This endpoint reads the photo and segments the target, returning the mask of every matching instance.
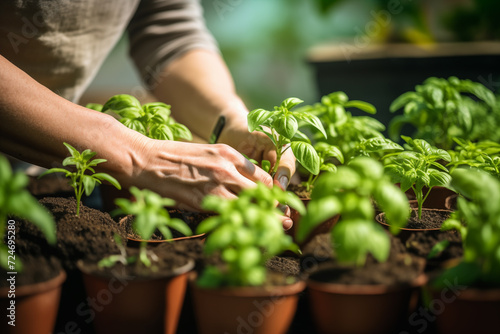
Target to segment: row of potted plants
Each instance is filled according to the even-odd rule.
[[[293,194],[261,186],[243,191],[237,199],[228,201],[209,197],[204,201],[204,208],[216,214],[200,222],[196,232],[208,234],[202,247],[208,256],[196,270],[200,275],[191,278],[190,288],[206,296],[220,293],[225,303],[232,299],[247,299],[242,312],[232,305],[224,312],[208,316],[207,309],[214,308],[200,296],[194,295],[195,308],[203,324],[214,319],[220,324],[221,315],[234,321],[227,327],[200,327],[200,332],[229,332],[248,327],[258,332],[286,332],[295,311],[298,293],[305,288],[305,283],[297,278],[278,278],[278,285],[284,286],[284,296],[277,296],[265,269],[265,261],[286,251],[299,251],[297,242],[304,251],[308,246],[303,242],[329,218],[336,217],[325,229],[333,255],[320,266],[328,270],[311,274],[307,282],[317,328],[321,332],[374,332],[374,327],[383,334],[397,329],[409,308],[417,287],[425,284],[423,260],[407,252],[392,254],[401,240],[407,242],[409,237],[393,239],[375,219],[376,210],[384,212],[390,232],[400,235],[410,216],[409,201],[403,192],[412,189],[417,201],[415,215],[420,221],[423,207],[435,186],[450,188],[461,194],[455,214],[444,225],[444,229],[457,228],[464,244],[464,267],[473,264],[479,268],[477,278],[483,269],[489,279],[479,278],[475,282],[498,288],[498,244],[493,237],[483,239],[498,232],[498,221],[488,217],[485,222],[471,221],[476,213],[489,208],[492,215],[495,211],[479,200],[474,188],[466,188],[476,178],[490,183],[490,194],[483,198],[498,199],[498,144],[461,137],[454,139],[458,145],[452,150],[438,149],[425,140],[403,136],[405,148],[380,134],[384,126],[376,125],[380,131],[369,130],[375,121],[366,116],[352,116],[345,108],[355,107],[373,113],[375,108],[363,101],[348,101],[346,94],[338,92],[324,97],[318,105],[295,108],[301,101],[295,98],[287,99],[273,111],[258,109],[249,113],[249,131],[258,130],[265,132],[277,147],[278,157],[288,148],[292,149],[298,161],[309,174],[305,176],[304,185],[311,195],[301,201]],[[137,304],[151,325],[147,332],[175,332],[190,269],[195,265],[184,255],[177,259],[162,260],[166,254],[176,253],[168,243],[159,248],[149,248],[144,241],[136,251],[116,241],[115,254],[99,254],[101,262],[94,259],[91,270],[82,268],[90,298],[96,298],[118,281],[127,283],[109,304],[122,306],[136,294],[130,290],[129,277],[148,287],[158,297],[156,306]],[[133,228],[146,241],[157,230],[170,240],[170,227],[187,235],[193,233],[183,222],[172,217],[164,207],[175,203],[146,190],[130,189],[135,201],[121,199],[116,202],[123,214],[134,215]],[[352,298],[347,296],[359,283],[340,289],[327,278],[332,275],[350,281],[354,271],[372,270],[389,259],[411,275],[405,278],[390,270],[384,274],[394,280],[389,287],[379,282],[368,284],[355,296],[371,295],[379,306],[369,308],[372,315],[385,306],[390,316],[383,322],[378,315],[365,322],[357,321],[351,317],[362,309],[349,302]],[[94,108],[116,112],[124,124],[144,133],[166,133],[165,127],[153,125],[147,122],[175,123],[168,121],[168,105],[152,104],[146,108],[128,96],[122,95]],[[435,81],[422,89],[431,99],[415,94],[395,102],[406,101],[413,114],[424,109],[421,104],[445,105],[441,109],[461,110],[460,103],[451,108],[447,99],[462,100],[453,90],[475,94],[496,116],[498,112],[488,93],[474,85],[450,79],[436,89]],[[104,162],[88,150],[81,153],[66,144],[71,154],[62,165],[75,165],[76,172],[58,168],[48,172],[65,172],[74,187],[78,216],[82,193],[91,193],[96,183],[106,181],[118,187],[116,180],[102,173],[94,173],[93,166]],[[100,332],[139,331],[132,323],[140,312],[125,313],[121,310],[122,316],[115,318],[106,311],[95,314],[95,326]],[[282,230],[275,201],[290,205],[298,213],[293,239]],[[112,274],[106,281],[98,277],[98,288],[89,288],[90,272],[102,273],[104,267],[111,268]],[[396,305],[385,301],[382,296],[395,294],[403,291]],[[336,295],[340,300],[328,301],[318,292],[326,286],[329,295]],[[110,326],[100,321],[104,318],[123,321],[120,328],[114,320]],[[434,243],[433,254],[446,246],[446,242]],[[275,315],[286,314],[287,321],[278,325]],[[162,273],[162,268],[175,265],[183,268]],[[145,278],[168,277],[153,284]],[[165,296],[177,295],[177,302],[167,302]],[[238,297],[230,296],[237,286],[242,286]],[[489,305],[493,312],[498,309],[498,301]],[[174,309],[172,318],[165,317],[164,312]],[[23,217],[18,211],[12,210],[5,213]],[[468,232],[470,227],[477,224],[477,232]],[[455,284],[459,286],[471,284],[470,280]],[[271,175],[276,167],[267,164]],[[259,295],[250,297],[250,291],[258,291]],[[485,172],[474,172],[468,169],[484,169]],[[173,288],[168,286],[173,280],[177,285]],[[350,140],[343,140],[341,136],[350,136]],[[306,251],[299,257],[308,258]],[[447,94],[435,93],[440,89]],[[345,326],[340,320],[348,320]]]

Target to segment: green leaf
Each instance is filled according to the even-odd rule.
[[[390,225],[390,229],[393,234],[395,234],[400,231],[399,228],[403,227],[407,224],[410,212],[410,208],[408,200],[404,192],[389,182],[381,182],[375,189],[373,196],[375,200],[385,213],[385,214]]]
[[[120,115],[120,112],[129,108],[134,108],[137,110],[142,110],[140,102],[134,97],[130,95],[126,94],[120,94],[114,96],[107,101],[102,108],[102,112],[107,112],[105,111],[110,110]]]
[[[438,242],[433,246],[431,250],[427,256],[427,259],[431,259],[435,257],[449,246],[450,242],[449,240],[445,239]]]
[[[304,241],[314,228],[328,219],[332,217],[341,212],[342,206],[340,202],[337,198],[331,196],[312,200],[310,201],[305,215],[303,215],[298,225],[298,229],[296,233],[296,238],[299,243]]]
[[[310,114],[304,113],[300,113],[298,118],[310,124],[311,125],[321,133],[326,140],[327,136],[327,135],[322,123],[321,122],[317,116]]]
[[[293,97],[291,97],[286,99],[281,103],[281,107],[285,108],[289,110],[293,108],[295,106],[303,102],[303,100]]]
[[[90,109],[101,112],[103,107],[103,105],[102,104],[94,103],[88,103],[85,107],[89,109]]]
[[[84,186],[86,196],[90,196],[93,191],[95,187],[96,181],[92,176],[87,175],[83,175],[82,178],[82,182]]]
[[[293,138],[293,137],[296,133],[298,129],[298,123],[295,117],[291,115],[280,115],[280,117],[276,118],[273,122],[272,126],[275,130],[277,132],[282,136],[289,139]]]
[[[256,130],[259,126],[263,126],[270,125],[270,120],[274,113],[263,109],[256,109],[251,111],[250,111],[247,116],[248,124],[248,128],[249,132],[252,132]]]
[[[332,231],[332,240],[334,244],[334,249],[339,262],[354,264],[358,266],[364,265],[368,253],[370,253],[380,262],[385,262],[389,256],[390,244],[390,239],[381,226],[372,221],[362,220],[350,220],[346,221],[341,220],[334,227]]]
[[[376,109],[372,104],[362,101],[356,100],[352,100],[345,103],[344,106],[346,108],[352,107],[357,108],[370,114],[376,114]]]
[[[188,225],[182,220],[181,219],[171,218],[168,224],[170,227],[180,232],[184,235],[187,236],[191,236],[192,234],[192,232]]]
[[[92,176],[100,180],[103,180],[108,182],[116,188],[120,190],[121,188],[121,186],[117,180],[113,177],[105,173],[97,173]]]
[[[305,142],[300,141],[296,141],[291,143],[291,148],[298,162],[307,170],[311,173],[315,175],[319,174],[320,168],[320,160],[318,155],[313,146]]]

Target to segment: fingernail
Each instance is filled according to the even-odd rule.
[[[281,175],[278,180],[283,190],[286,190],[288,185],[289,179],[286,175]]]
[[[293,224],[293,221],[290,219],[285,219],[283,222],[283,227],[285,231],[287,231],[292,228]]]

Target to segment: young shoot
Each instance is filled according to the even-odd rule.
[[[276,161],[270,173],[273,177],[276,172],[281,158],[288,148],[292,150],[297,160],[305,169],[314,174],[318,174],[320,169],[320,164],[319,157],[307,136],[299,130],[299,121],[303,121],[311,125],[317,131],[326,138],[326,133],[319,119],[308,111],[292,111],[291,109],[304,101],[293,97],[283,101],[280,106],[275,106],[275,111],[269,111],[262,109],[255,109],[248,114],[248,128],[251,133],[256,130],[262,132],[268,136],[274,144],[277,154]]]
[[[158,194],[147,189],[141,190],[135,187],[131,187],[130,191],[134,198],[133,202],[132,200],[122,198],[116,199],[115,203],[119,208],[113,212],[113,215],[123,214],[134,216],[132,228],[143,240],[140,245],[139,261],[149,268],[155,255],[146,250],[147,242],[151,237],[157,228],[160,231],[166,240],[172,239],[172,232],[169,230],[172,228],[187,236],[193,235],[188,225],[181,219],[171,217],[166,207],[171,207],[175,205],[175,201],[171,199],[162,197]]]
[[[401,190],[405,192],[411,188],[414,192],[418,203],[418,219],[421,219],[423,203],[429,195],[434,186],[448,187],[451,177],[447,169],[439,162],[440,160],[449,161],[451,160],[449,153],[441,149],[432,146],[423,139],[414,139],[405,136],[401,136],[403,140],[407,143],[407,150],[386,155],[388,163],[385,166],[386,173],[390,176],[393,182],[400,184]],[[423,187],[428,187],[427,194],[423,194]]]
[[[344,158],[342,153],[338,147],[328,144],[324,142],[319,142],[314,145],[314,148],[318,155],[319,159],[320,171],[335,172],[337,169],[337,167],[333,160],[336,159],[342,164],[344,163]],[[307,181],[302,183],[306,188],[307,191],[311,191],[312,187],[320,174],[321,173],[315,174],[310,173]]]
[[[96,173],[93,167],[97,166],[98,164],[108,161],[105,159],[92,159],[97,153],[87,149],[80,153],[74,147],[67,143],[63,143],[69,151],[71,155],[63,160],[63,166],[73,166],[76,171],[72,171],[62,168],[53,168],[46,171],[39,176],[42,177],[48,174],[61,172],[65,174],[66,177],[70,179],[70,185],[73,187],[77,204],[76,216],[79,216],[81,199],[82,195],[90,196],[94,189],[97,182],[101,185],[102,181],[106,181],[118,189],[121,189],[119,182],[113,177],[105,173]],[[85,173],[90,172],[90,174]]]

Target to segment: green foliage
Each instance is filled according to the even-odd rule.
[[[207,196],[203,202],[203,208],[217,213],[218,215],[210,217],[201,222],[197,229],[197,233],[209,233],[204,246],[204,252],[208,254],[220,254],[225,266],[224,268],[208,266],[198,280],[198,285],[206,287],[231,286],[253,286],[262,285],[266,278],[266,269],[265,264],[268,259],[287,250],[298,251],[298,247],[293,242],[290,236],[284,233],[280,217],[283,213],[275,207],[277,202],[285,203],[302,213],[306,211],[301,200],[292,193],[283,191],[278,187],[269,188],[259,182],[256,187],[243,190],[236,199],[224,199],[214,196]]]
[[[192,135],[188,128],[182,124],[176,122],[170,115],[171,113],[169,105],[159,102],[148,103],[141,106],[140,102],[133,96],[125,94],[112,96],[103,106],[101,111],[107,113],[113,113],[119,116],[119,121],[126,126],[150,138],[164,140],[176,140],[183,139],[188,141],[192,141]]]
[[[464,254],[460,264],[444,273],[434,284],[441,286],[447,281],[455,282],[458,277],[458,284],[481,286],[500,286],[500,205],[500,181],[492,176],[480,170],[457,169],[452,172],[451,185],[463,196],[458,198],[457,209],[443,225],[443,229],[457,229],[462,235]]]
[[[459,166],[468,166],[474,169],[482,170],[500,179],[500,144],[490,141],[483,141],[475,143],[457,138],[453,138],[457,144],[454,150],[449,151],[451,158],[451,162],[446,166],[450,166],[450,172]]]
[[[349,101],[348,96],[343,92],[334,92],[322,97],[321,103],[317,103],[311,106],[304,107],[304,110],[316,115],[320,120],[326,130],[328,137],[326,140],[329,144],[339,147],[347,162],[357,155],[354,151],[359,148],[357,145],[367,139],[374,138],[384,138],[381,132],[385,130],[385,126],[372,117],[366,116],[354,116],[345,109],[352,108],[356,108],[370,114],[375,114],[376,110],[374,106],[366,102],[355,100]],[[315,141],[325,141],[325,139],[318,136],[314,136]]]
[[[107,181],[118,189],[122,188],[115,178],[105,173],[95,173],[94,167],[101,163],[106,162],[106,159],[92,159],[97,153],[87,149],[80,153],[74,147],[67,143],[63,143],[67,148],[71,155],[63,160],[63,166],[75,166],[76,171],[75,172],[62,168],[53,168],[46,171],[39,177],[41,177],[48,174],[60,172],[70,179],[70,185],[74,188],[77,205],[76,216],[79,216],[79,213],[81,198],[84,192],[88,197],[92,193],[97,182],[101,185],[102,181]],[[92,174],[85,174],[88,170]]]
[[[390,241],[382,226],[374,221],[375,214],[372,199],[385,211],[387,219],[391,224],[391,231],[396,234],[407,221],[409,213],[409,203],[404,193],[394,185],[384,173],[383,164],[369,157],[359,157],[354,159],[347,165],[340,166],[335,173],[325,173],[320,176],[313,190],[306,214],[302,218],[296,236],[299,242],[306,239],[308,235],[317,225],[340,213],[341,219],[332,230],[332,242],[337,258],[341,262],[351,263],[360,266],[364,264],[368,253],[372,254],[378,261],[385,261],[389,255]]]
[[[338,147],[329,144],[324,142],[317,142],[314,146],[319,158],[319,170],[322,171],[335,172],[337,169],[334,159],[338,160],[342,165],[344,162],[344,158],[341,152]],[[311,173],[307,181],[302,183],[306,187],[307,191],[310,191],[315,182],[319,175],[319,173],[315,175]]]
[[[281,158],[284,152],[290,147],[299,163],[312,174],[318,174],[320,169],[320,163],[319,158],[311,143],[310,139],[303,133],[299,129],[299,121],[305,122],[323,136],[326,137],[325,131],[319,119],[306,110],[298,110],[292,111],[291,109],[304,101],[292,97],[283,101],[280,106],[275,106],[275,111],[269,111],[262,109],[255,109],[248,114],[248,128],[251,133],[256,130],[266,134],[271,140],[276,148],[277,156],[275,164],[270,172],[273,177],[276,172]]]
[[[122,240],[118,234],[114,234],[114,240],[118,248],[119,248],[120,254],[113,254],[100,260],[98,263],[98,267],[113,267],[117,263],[121,263],[125,265],[131,264],[136,262],[136,256],[127,256],[126,248],[124,245]]]
[[[396,151],[401,151],[405,149],[398,144],[389,139],[382,137],[374,137],[372,138],[366,139],[356,143],[351,153],[350,159],[361,156],[371,157],[377,160],[381,160],[386,154]]]
[[[394,116],[389,125],[389,135],[394,140],[398,140],[403,125],[410,124],[415,127],[414,138],[421,138],[442,149],[449,150],[453,145],[452,137],[457,137],[473,141],[488,139],[495,140],[500,139],[498,128],[500,124],[499,110],[492,92],[481,84],[468,80],[461,80],[455,77],[451,77],[447,79],[431,77],[424,81],[423,85],[417,85],[414,92],[406,92],[393,101],[390,107],[392,113],[404,107],[402,115]],[[495,134],[497,138],[484,138]],[[472,99],[470,95],[474,96],[477,100]]]
[[[162,233],[165,239],[172,239],[172,234],[170,230],[172,228],[187,236],[191,235],[192,231],[183,220],[170,217],[167,207],[175,205],[175,201],[171,199],[162,197],[156,193],[146,189],[141,190],[135,187],[131,187],[130,192],[135,197],[133,201],[122,198],[116,199],[115,203],[119,208],[112,214],[125,214],[134,216],[133,226],[133,230],[145,240],[141,242],[139,260],[146,266],[151,266],[151,261],[146,250],[147,240],[149,240],[157,228]]]
[[[449,153],[443,150],[432,146],[423,139],[414,139],[405,136],[401,136],[406,142],[407,150],[400,152],[388,154],[385,158],[389,158],[385,166],[386,173],[390,176],[393,182],[400,184],[401,190],[405,192],[411,188],[415,193],[418,205],[418,218],[421,219],[422,207],[425,200],[431,191],[432,187],[436,186],[449,187],[449,183],[451,178],[447,169],[439,162],[440,160],[449,161],[451,160]],[[428,188],[426,195],[422,195],[424,186]]]
[[[27,176],[20,172],[13,172],[8,161],[4,156],[0,155],[0,237],[2,241],[0,244],[0,266],[7,270],[14,271],[14,267],[11,268],[9,262],[16,264],[15,270],[21,270],[20,260],[8,261],[15,258],[15,236],[10,232],[12,228],[7,229],[8,217],[13,216],[28,220],[41,230],[50,244],[55,244],[56,240],[56,230],[54,220],[48,211],[36,201],[26,189],[29,180]]]

